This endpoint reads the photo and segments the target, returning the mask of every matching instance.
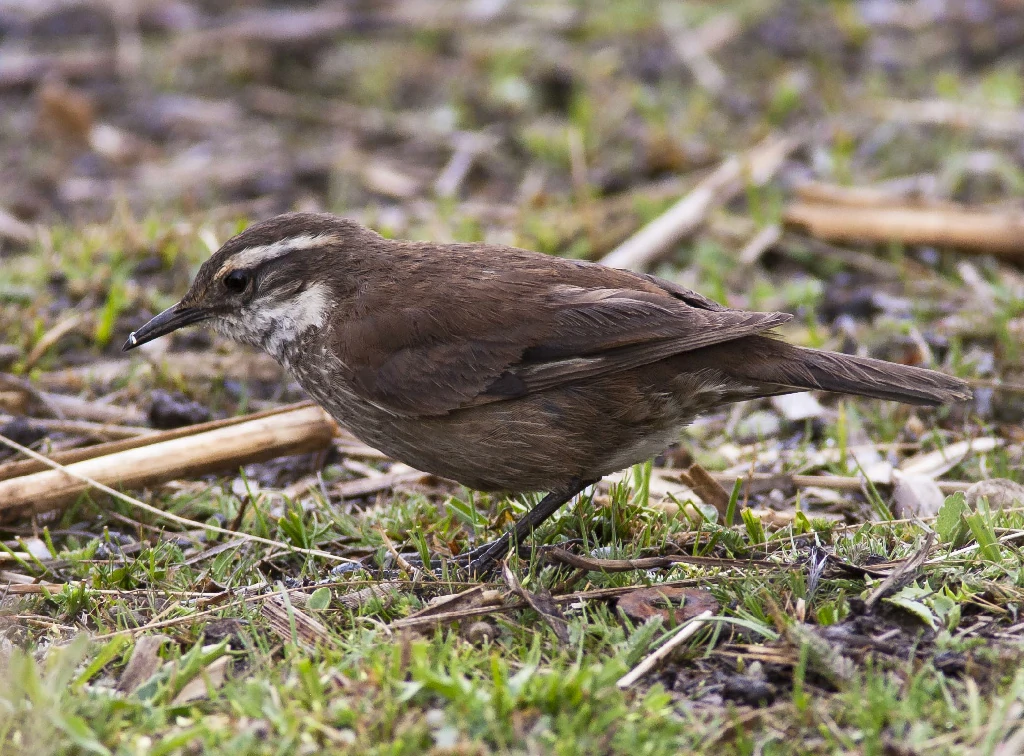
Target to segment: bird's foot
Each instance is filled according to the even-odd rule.
[[[426,566],[419,553],[404,553],[397,555],[402,559],[396,560],[399,564],[391,566],[402,566],[402,562],[411,567],[421,569],[428,569],[436,574],[440,573],[445,563],[465,569],[472,575],[476,577],[482,577],[491,572],[496,565],[509,553],[510,538],[506,535],[466,552],[450,557],[431,556]],[[520,554],[528,551],[528,547],[521,547]]]
[[[542,524],[564,504],[597,480],[582,481],[574,479],[563,490],[550,492],[509,530],[499,538],[470,551],[459,555],[452,560],[467,570],[472,576],[481,577],[488,575],[509,552],[513,543],[521,544]],[[423,563],[419,556],[405,559],[410,565],[423,567]],[[439,560],[431,559],[430,568],[440,570],[441,564]]]

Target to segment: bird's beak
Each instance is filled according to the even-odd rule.
[[[200,308],[183,306],[179,303],[169,308],[157,315],[136,331],[131,333],[122,348],[123,351],[128,351],[143,344],[170,333],[180,328],[203,320],[210,316],[209,312]]]

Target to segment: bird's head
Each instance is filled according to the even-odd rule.
[[[203,264],[187,293],[178,303],[156,316],[130,336],[122,348],[127,351],[187,325],[205,322],[232,339],[263,349],[279,359],[310,329],[323,327],[330,311],[351,279],[345,269],[346,253],[359,245],[359,240],[377,236],[352,221],[325,214],[296,213],[279,216],[252,226],[230,239]]]

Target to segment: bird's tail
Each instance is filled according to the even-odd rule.
[[[794,346],[765,336],[749,337],[752,359],[739,364],[733,363],[729,372],[738,377],[761,384],[774,384],[785,390],[778,393],[800,390],[822,390],[914,404],[934,406],[969,400],[973,394],[965,381],[932,370],[891,363],[880,360]]]

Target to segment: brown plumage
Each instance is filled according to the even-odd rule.
[[[771,336],[771,329],[790,319],[789,314],[734,311],[663,279],[501,246],[478,244],[436,244],[388,240],[348,220],[320,214],[289,214],[260,223],[231,239],[205,263],[183,300],[132,336],[126,349],[192,322],[207,320],[228,336],[268,351],[289,368],[310,396],[364,441],[411,465],[478,489],[511,491],[557,490],[563,502],[584,484],[657,454],[697,415],[731,401],[816,389],[933,406],[969,398],[965,382],[933,371],[789,345]]]

